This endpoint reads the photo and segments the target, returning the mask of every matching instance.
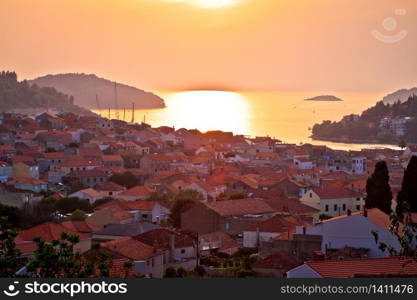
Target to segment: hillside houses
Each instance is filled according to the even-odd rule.
[[[342,256],[348,259],[385,257],[373,240],[370,231],[379,230],[382,240],[395,245],[395,241],[387,230],[389,216],[372,209],[365,210],[366,182],[376,163],[381,160],[386,161],[390,172],[390,183],[394,195],[401,187],[404,169],[415,150],[411,145],[404,151],[381,149],[366,149],[359,151],[333,150],[326,146],[286,144],[270,137],[249,137],[228,132],[213,131],[205,133],[194,130],[165,127],[153,128],[147,124],[131,124],[118,120],[110,120],[97,116],[81,117],[70,114],[46,114],[36,118],[17,114],[3,114],[0,126],[0,204],[26,210],[35,217],[37,205],[45,198],[49,204],[76,198],[86,204],[82,221],[72,221],[73,212],[53,213],[46,224],[43,219],[40,227],[32,226],[35,233],[51,229],[55,237],[61,232],[78,233],[81,237],[82,251],[88,253],[92,240],[100,242],[104,250],[116,261],[132,261],[136,276],[163,277],[167,268],[172,266],[192,270],[197,266],[213,271],[209,262],[222,264],[220,256],[232,255],[242,248],[249,248],[258,252],[260,259],[253,267],[257,276],[270,276],[281,277],[287,274],[295,277],[317,267],[309,262],[317,251],[321,251],[325,258],[331,260]],[[35,246],[27,240],[19,240],[18,246],[30,256]],[[305,265],[298,273],[290,271]],[[183,208],[177,206],[180,202],[186,203]]]

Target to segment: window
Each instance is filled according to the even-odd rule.
[[[325,205],[325,211],[328,212],[329,210],[329,205]]]
[[[360,208],[360,205],[356,205],[356,208],[359,212]]]
[[[357,201],[361,201],[360,200],[359,196],[358,198],[356,198]]]
[[[184,254],[185,253],[185,249],[181,249],[181,254]]]
[[[113,192],[110,191],[108,194],[109,196],[113,195]]]
[[[342,210],[345,211],[346,209],[346,204],[343,204],[342,206]]]
[[[338,207],[338,205],[336,203],[334,206],[334,211],[337,211]]]
[[[311,191],[309,195],[310,197],[311,198],[312,198],[312,194]]]

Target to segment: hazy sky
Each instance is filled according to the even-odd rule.
[[[389,91],[404,87],[417,86],[417,0],[210,0],[146,0],[0,0],[0,69],[16,70],[21,80],[51,73],[83,72],[97,75],[144,88],[157,90],[215,86],[249,90],[263,89],[280,90],[349,91]],[[400,38],[403,30],[407,30],[407,36],[396,43],[386,43],[379,40],[370,33],[374,29],[389,37]],[[238,3],[220,8],[206,8],[222,1]]]

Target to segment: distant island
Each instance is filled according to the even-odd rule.
[[[315,97],[303,99],[306,101],[343,101],[343,100],[335,96],[331,95],[320,95]]]
[[[89,109],[116,109],[131,108],[133,102],[136,109],[164,108],[165,104],[162,98],[152,93],[130,86],[112,81],[104,78],[100,78],[93,74],[86,74],[70,73],[68,74],[47,75],[29,81],[29,83],[44,87],[52,87],[65,94],[73,96],[74,103]]]
[[[411,95],[405,102],[397,101],[392,104],[387,104],[382,101],[377,102],[376,105],[364,111],[359,115],[353,114],[344,116],[340,122],[333,122],[328,120],[324,121],[320,124],[315,124],[312,129],[312,138],[318,140],[337,142],[354,143],[377,143],[396,144],[396,145],[410,142],[417,143],[417,95]]]
[[[11,112],[22,113],[30,115],[35,115],[44,112],[48,110],[56,112],[60,112],[73,113],[82,116],[92,116],[96,114],[80,106],[74,105],[74,98],[70,96],[57,91],[55,88],[47,87],[41,87],[35,84],[30,84],[25,80],[19,82],[16,72],[2,71],[0,74],[0,112]]]

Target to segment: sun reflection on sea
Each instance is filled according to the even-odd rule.
[[[166,113],[165,120],[170,120],[174,121],[174,125],[178,128],[182,127],[192,129],[197,129],[204,132],[210,130],[217,130],[230,131],[242,133],[250,133],[250,128],[246,118],[250,111],[249,104],[246,98],[238,93],[223,91],[187,91],[185,92],[171,93],[165,97],[168,108],[165,112]],[[169,103],[175,103],[175,106],[170,106]]]

